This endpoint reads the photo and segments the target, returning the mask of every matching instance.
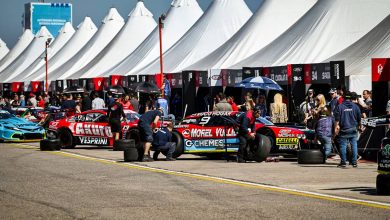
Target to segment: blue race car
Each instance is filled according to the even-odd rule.
[[[23,118],[19,118],[14,115],[9,113],[8,111],[0,110],[0,142],[18,142],[39,141],[45,137],[45,129],[37,124],[29,121]]]

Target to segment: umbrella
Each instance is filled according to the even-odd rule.
[[[75,86],[71,86],[67,88],[66,88],[63,93],[84,93],[86,91],[84,87]]]
[[[284,90],[273,80],[266,77],[259,76],[257,77],[252,77],[245,79],[241,82],[236,84],[235,87],[239,87],[251,89],[273,90],[282,91]]]
[[[109,91],[114,94],[125,94],[125,92],[124,88],[118,85],[110,87],[108,91]]]
[[[161,91],[156,84],[149,82],[142,82],[138,84],[135,90],[135,92],[145,93],[152,94],[157,94],[161,93]]]

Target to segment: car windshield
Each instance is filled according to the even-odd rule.
[[[0,119],[7,119],[15,117],[15,116],[9,113],[2,112],[1,114],[0,112]]]
[[[265,125],[275,125],[273,123],[266,119],[262,117],[260,117],[256,119],[257,121]]]
[[[137,113],[133,112],[134,113],[125,113],[127,120],[131,121],[129,122],[135,121],[139,119],[141,115]]]

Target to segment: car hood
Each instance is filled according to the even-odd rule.
[[[0,120],[0,124],[4,125],[5,126],[9,126],[26,129],[34,129],[42,127],[40,126],[35,123],[34,123],[22,118],[18,118],[16,117],[14,118],[4,119]]]

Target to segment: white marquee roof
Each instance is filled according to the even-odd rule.
[[[59,33],[53,43],[49,45],[48,52],[48,60],[50,61],[51,58],[68,42],[75,32],[75,31],[72,25],[68,22],[66,22],[59,32]],[[36,71],[41,67],[45,65],[45,60],[46,54],[45,50],[30,66],[21,73],[16,76],[12,78],[8,78],[7,77],[6,82],[15,82],[19,81],[35,72]]]
[[[7,47],[5,42],[1,39],[0,40],[0,60],[6,56],[9,51],[8,47]]]
[[[171,7],[164,22],[163,36],[164,40],[163,45],[163,53],[167,50],[183,36],[201,16],[203,13],[196,0],[175,0],[171,3]],[[100,75],[107,76],[115,74],[127,75],[138,71],[144,67],[159,56],[159,31],[157,27],[137,49],[118,65],[102,74]]]
[[[85,17],[82,23],[80,23],[77,30],[73,35],[71,39],[67,42],[63,48],[50,59],[48,72],[50,76],[52,72],[61,66],[78,53],[91,39],[95,34],[97,32],[97,28],[93,22],[90,17]],[[42,80],[45,73],[45,66],[43,66],[29,76],[24,77],[21,81],[27,82],[32,81]]]
[[[0,72],[2,71],[12,63],[28,46],[32,41],[34,39],[34,35],[32,33],[30,29],[26,29],[21,36],[15,45],[9,52],[0,62]]]
[[[83,68],[68,78],[88,78],[93,77],[99,75],[103,72],[108,70],[118,64],[134,51],[148,36],[154,29],[157,25],[153,18],[153,14],[145,7],[143,1],[139,1],[134,9],[130,13],[128,16],[128,20],[125,25],[115,38],[111,42],[106,48],[87,65]]]
[[[298,63],[316,63],[321,62],[351,45],[366,34],[384,19],[390,12],[390,1],[386,0],[319,0],[311,10],[307,13],[293,26],[281,36],[266,47],[244,60],[230,67],[231,68],[240,68],[244,66],[277,66]]]
[[[42,26],[41,28],[35,36],[34,40],[31,43],[11,64],[0,73],[0,81],[4,82],[5,81],[9,78],[15,77],[16,76],[22,72],[38,58],[45,50],[45,45],[48,38],[53,38],[53,37],[45,26]]]
[[[124,21],[123,19],[115,8],[111,8],[108,13],[106,17],[103,19],[102,24],[98,31],[88,43],[74,56],[64,64],[56,70],[52,72],[49,76],[49,80],[65,79],[76,72],[82,68],[97,56],[110,42],[117,34],[124,25]]]
[[[232,38],[223,45],[209,55],[185,69],[192,70],[224,69],[250,56],[270,43],[283,33],[303,16],[318,0],[265,0],[256,12],[240,31],[235,34]]]
[[[252,15],[252,13],[243,0],[237,0],[233,1],[229,0],[214,0],[204,14],[188,32],[173,46],[166,52],[165,52],[163,57],[164,61],[164,72],[180,72],[186,67],[194,63],[207,55],[223,44],[235,34],[248,20]],[[142,75],[160,73],[160,62],[158,58],[137,74]]]

